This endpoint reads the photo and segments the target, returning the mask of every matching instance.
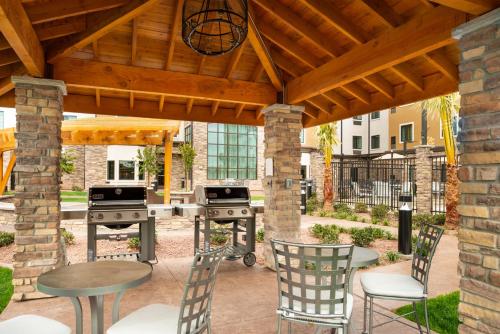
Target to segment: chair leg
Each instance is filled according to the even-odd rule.
[[[210,319],[207,319],[207,334],[211,334],[211,323]]]
[[[368,298],[366,294],[364,296],[364,306],[363,311],[364,309],[363,316],[363,334],[366,334],[367,332],[367,300]]]
[[[281,328],[282,322],[281,315],[278,315],[277,320],[277,334],[281,334]]]
[[[412,304],[413,310],[415,314],[415,318],[419,332],[420,333],[422,333],[422,330],[420,321],[419,316],[417,311],[416,302],[412,302]]]
[[[288,321],[288,334],[292,334],[292,325],[290,321]]]
[[[426,324],[426,328],[427,334],[429,334],[431,333],[430,330],[428,314],[427,304],[427,300],[425,298],[423,301],[424,307],[424,311]]]
[[[373,297],[370,297],[369,306],[369,329],[368,333],[371,334],[373,333],[373,301]]]

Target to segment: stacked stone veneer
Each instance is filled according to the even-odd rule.
[[[64,82],[51,80],[35,79],[28,77],[12,77],[15,87],[17,122],[15,135],[17,143],[15,151],[17,157],[15,169],[17,184],[14,204],[17,217],[15,225],[16,234],[15,238],[16,250],[13,263],[14,267],[13,279],[14,289],[13,300],[21,300],[42,297],[43,295],[36,291],[36,283],[39,275],[64,263],[63,253],[60,241],[60,191],[61,173],[59,164],[61,152],[61,127],[63,104],[62,96],[65,92]]]
[[[460,73],[461,115],[462,129],[459,138],[461,154],[459,176],[462,182],[460,188],[460,203],[458,209],[460,216],[459,243],[460,255],[459,265],[461,296],[459,311],[460,323],[459,333],[500,333],[500,203],[500,24],[500,8],[463,25],[454,32],[454,36],[459,39],[461,54]]]
[[[74,169],[73,173],[69,174],[62,174],[62,188],[66,190],[71,190],[75,188],[85,189],[84,179],[85,180],[85,145],[63,145],[63,151],[74,158]]]
[[[105,183],[107,179],[106,175],[107,171],[107,145],[85,145],[85,159],[84,157],[85,164],[85,175],[84,179],[85,189],[87,189],[95,185],[101,185]]]
[[[323,191],[324,187],[324,157],[320,150],[315,150],[310,152],[310,177],[315,181],[316,187],[316,195],[319,201],[323,201],[324,197]],[[338,195],[337,193],[333,195]]]
[[[266,266],[274,269],[274,260],[269,239],[276,239],[292,241],[297,241],[300,237],[300,205],[301,153],[300,132],[302,128],[302,115],[303,107],[277,104],[264,108],[265,125],[264,129],[265,137],[265,144],[264,159],[273,158],[273,176],[264,176],[262,183],[265,195],[263,220],[265,235],[264,257]],[[291,188],[286,188],[286,179],[292,180]]]
[[[416,173],[415,177],[416,191],[416,207],[418,213],[431,213],[432,180],[432,161],[431,157],[432,153],[432,146],[428,145],[421,145],[416,147],[415,168]]]

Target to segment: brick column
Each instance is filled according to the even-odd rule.
[[[266,266],[274,269],[274,260],[269,240],[272,238],[291,241],[300,239],[300,191],[301,167],[300,163],[301,155],[300,132],[302,128],[301,122],[303,107],[279,104],[275,104],[264,109],[265,122],[264,131],[264,138],[265,144],[264,159],[273,159],[273,176],[266,176],[266,171],[263,180],[263,185],[265,196],[265,206],[263,219],[265,234],[265,248],[264,253]],[[292,180],[291,187],[286,188],[286,179]]]
[[[500,268],[499,264],[500,250],[500,103],[500,8],[473,20],[457,28],[453,35],[458,39],[461,53],[460,70],[461,118],[462,130],[459,135],[461,157],[459,175],[461,182],[458,212],[460,216],[459,239],[460,258],[459,265],[461,297],[459,309],[459,316],[462,323],[459,327],[459,333],[500,333]]]
[[[432,146],[428,145],[420,145],[416,147],[415,174],[415,181],[417,193],[416,198],[417,213],[431,213],[432,180],[432,167],[431,152]]]
[[[17,145],[15,151],[17,158],[15,170],[17,183],[15,197],[16,229],[13,279],[14,289],[13,300],[22,300],[46,297],[35,290],[38,275],[64,264],[62,246],[60,239],[60,191],[61,175],[59,163],[61,152],[61,127],[63,104],[63,96],[66,92],[65,84],[61,81],[30,78],[32,77],[13,77],[12,80],[15,85],[16,107],[16,136]]]

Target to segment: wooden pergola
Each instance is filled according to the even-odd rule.
[[[11,76],[20,74],[64,80],[70,93],[64,99],[64,110],[85,113],[259,125],[263,125],[262,108],[276,102],[304,105],[303,125],[307,127],[408,103],[455,91],[458,87],[458,48],[451,36],[452,29],[472,18],[498,7],[496,0],[399,0],[345,0],[331,1],[309,0],[250,0],[249,34],[244,44],[233,52],[219,57],[199,56],[183,43],[180,34],[183,0],[55,0],[0,0],[0,106],[14,107],[14,96]]]
[[[165,120],[161,121],[145,118],[129,117],[125,118],[107,117],[98,117],[63,121],[61,130],[62,144],[67,145],[151,145],[164,146],[164,203],[170,203],[170,188],[172,159],[173,137],[178,133],[179,127],[179,121]],[[7,151],[13,151],[16,146],[13,127],[8,129],[0,130],[0,195],[2,195],[16,161],[16,154],[12,152],[5,174],[3,172],[3,154]]]

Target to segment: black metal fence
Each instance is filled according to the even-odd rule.
[[[445,201],[446,185],[446,156],[434,156],[431,158],[432,164],[432,182],[431,205],[431,213],[445,213],[446,211]]]
[[[408,193],[412,194],[413,202],[413,210],[417,210],[416,199],[415,168],[415,158],[399,158],[397,159],[367,160],[346,160],[336,161],[332,163],[333,173],[333,184],[336,197],[335,202],[353,205],[357,203],[364,203],[370,206],[382,204],[386,205],[394,210],[398,210],[399,196],[402,193]]]

